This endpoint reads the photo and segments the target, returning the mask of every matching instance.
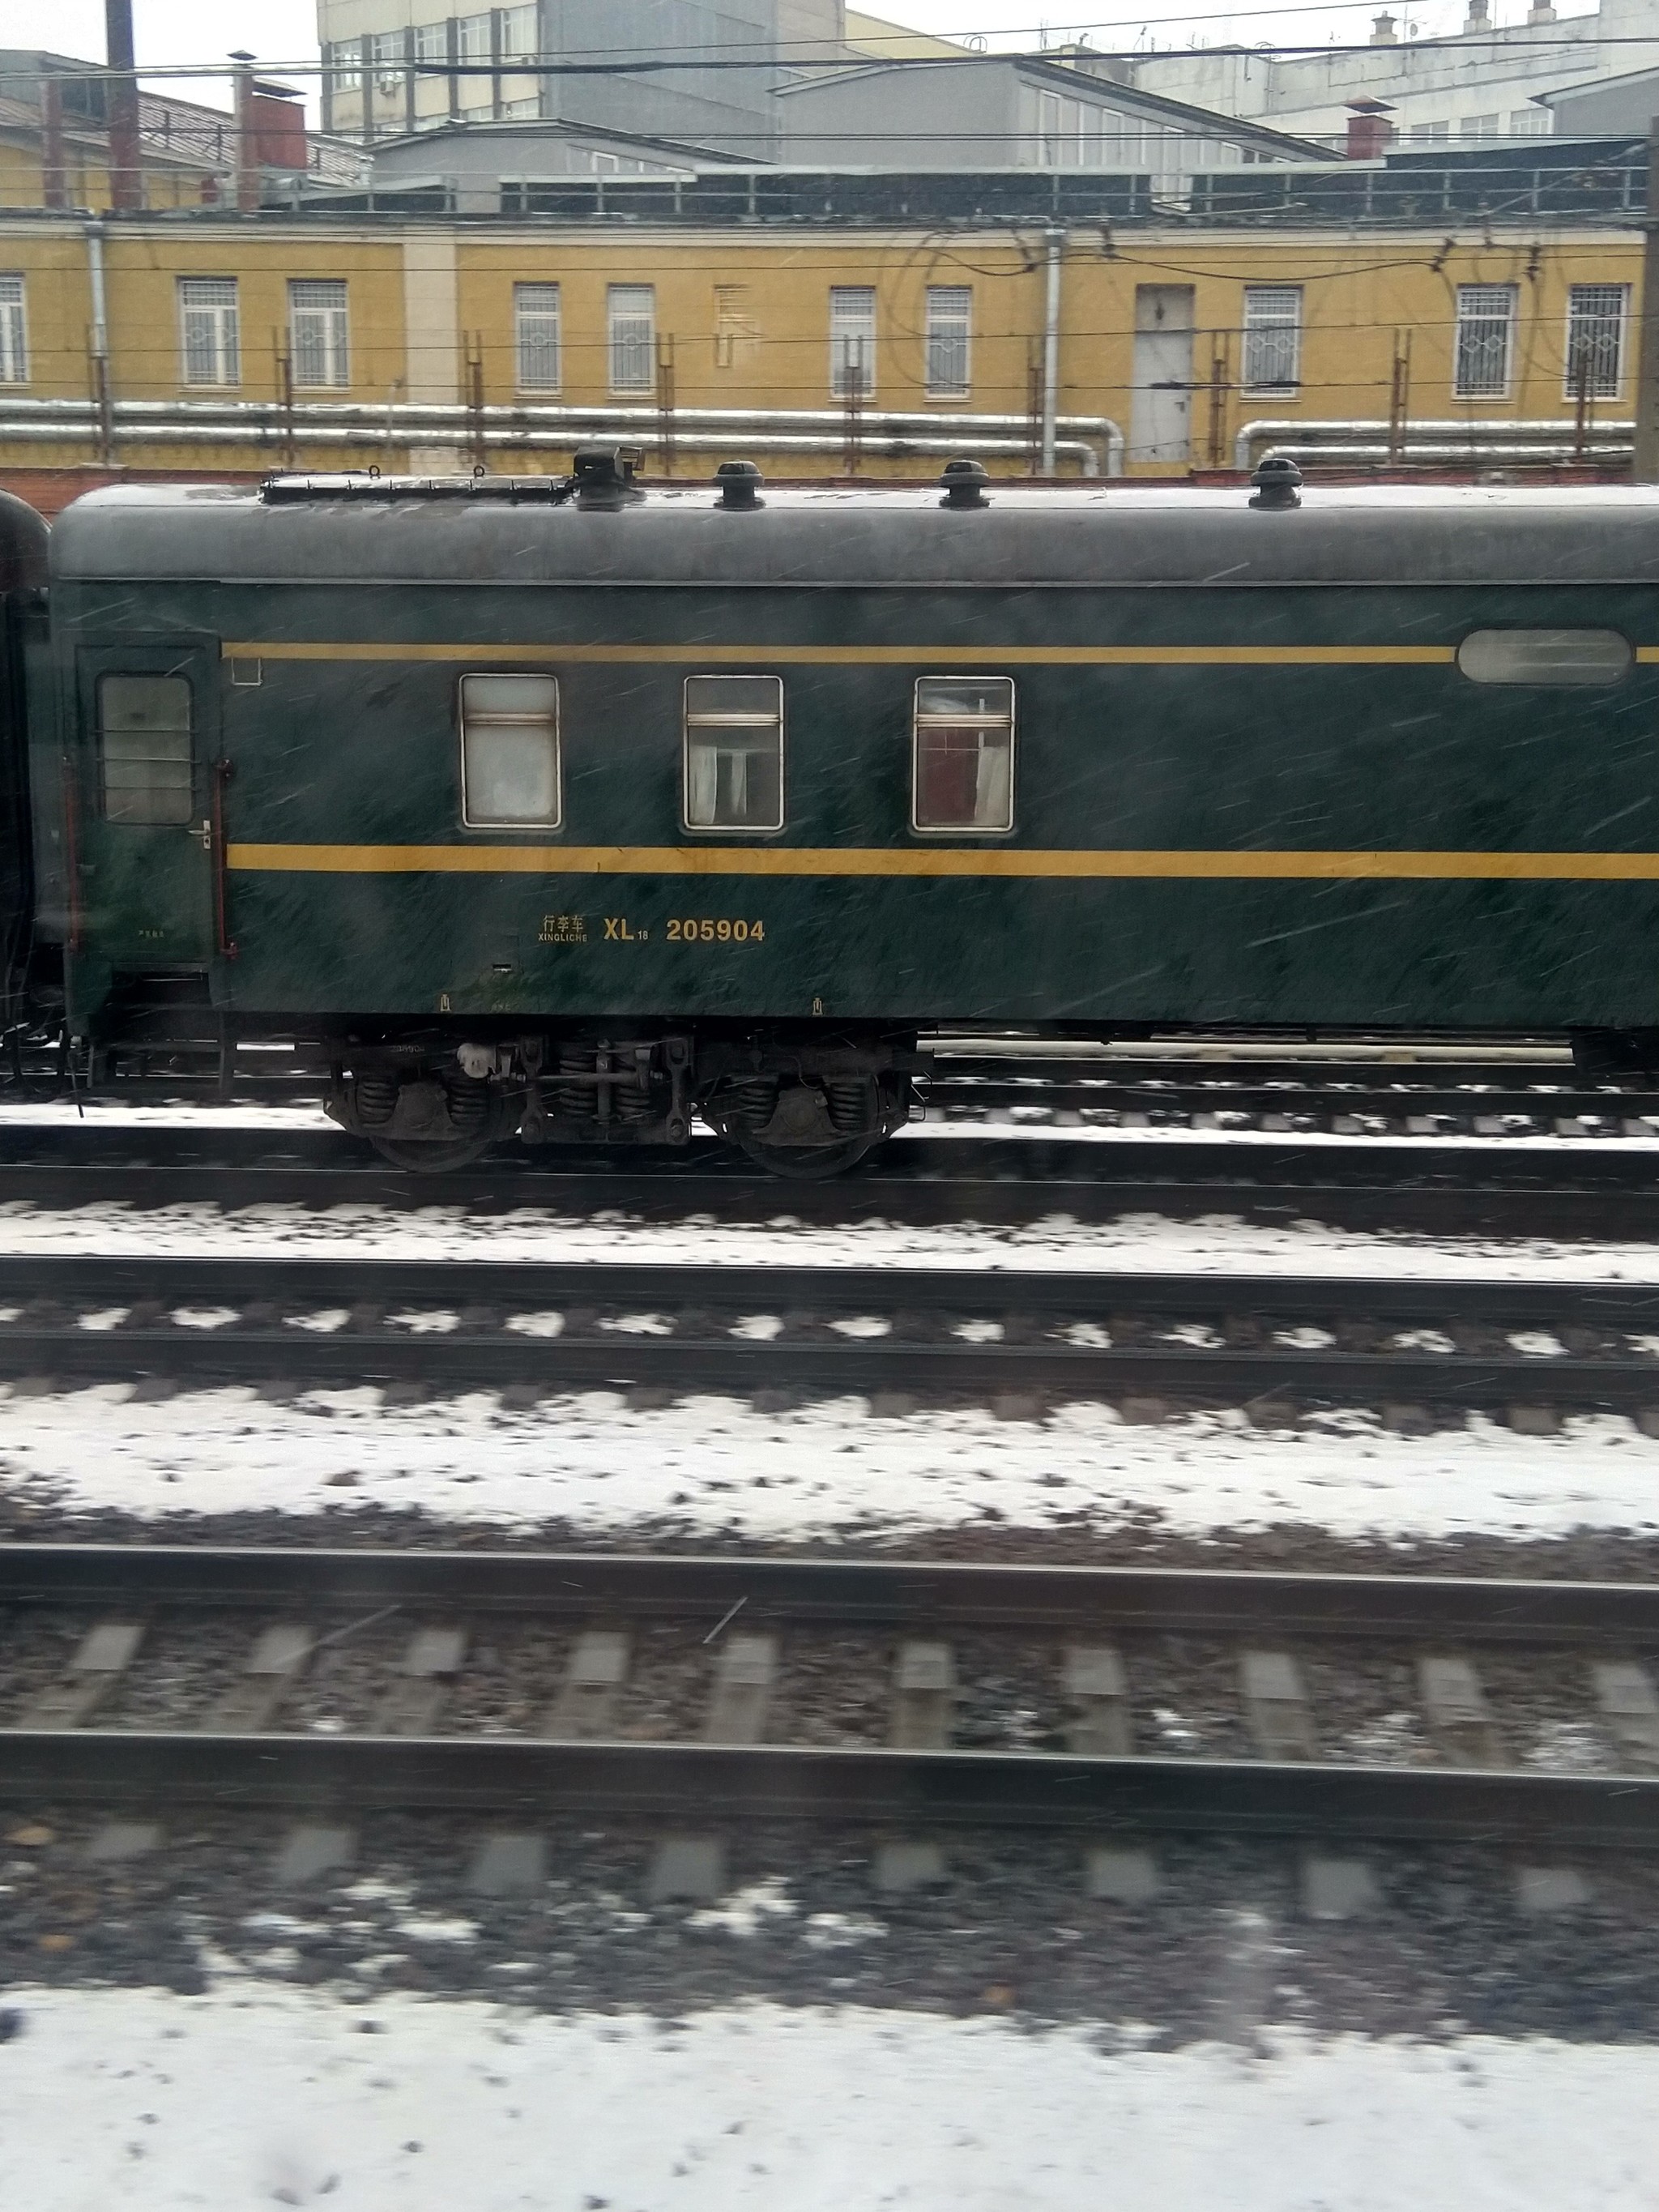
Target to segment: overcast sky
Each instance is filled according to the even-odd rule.
[[[1051,41],[1087,32],[1096,46],[1115,48],[1245,41],[1320,45],[1364,40],[1376,9],[1389,4],[1407,31],[1427,36],[1457,29],[1465,14],[1464,0],[1425,0],[1415,6],[1395,0],[1358,0],[1345,8],[1328,5],[1220,14],[1218,0],[1188,0],[1185,14],[1176,0],[1146,0],[1133,14],[1119,0],[1108,0],[1108,14],[1090,21],[1087,0],[1068,7],[1066,0],[863,0],[867,10],[944,34],[981,33],[994,46],[1037,46],[1046,29]],[[252,51],[268,70],[317,58],[314,0],[135,0],[136,44],[140,65],[213,64],[235,46]],[[45,14],[38,0],[0,0],[0,45],[34,49],[48,40],[52,50],[94,60],[104,58],[103,0],[59,0]],[[181,94],[219,104],[229,99],[224,79],[210,76],[177,86]],[[1493,0],[1491,15],[1498,26],[1524,21],[1527,0]],[[416,10],[422,20],[446,11],[430,0],[419,0]],[[1584,12],[1573,0],[1565,0],[1563,14]],[[314,97],[315,79],[302,80]]]

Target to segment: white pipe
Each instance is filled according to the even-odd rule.
[[[568,444],[573,436],[657,436],[664,427],[664,414],[655,407],[488,404],[477,411],[455,403],[301,402],[292,410],[295,425],[372,427],[385,443],[389,429],[451,429],[462,438],[481,423],[532,431],[556,430],[567,434],[552,441]],[[1030,449],[1030,417],[1010,414],[936,415],[889,412],[861,414],[861,430],[882,438],[915,440],[921,450],[964,450],[1000,436],[1004,442],[990,450]],[[779,446],[778,431],[817,430],[844,444],[845,416],[841,410],[757,410],[684,408],[672,412],[672,435],[728,429],[763,449]],[[161,421],[185,425],[251,424],[285,435],[289,417],[275,402],[200,398],[118,401],[112,411],[119,427]],[[1110,417],[1056,416],[1055,429],[1070,441],[1069,459],[1082,441],[1098,449],[1083,474],[1122,475],[1125,443],[1122,430]],[[80,400],[18,398],[4,402],[8,419],[87,422],[93,418],[88,403]]]
[[[1061,254],[1066,234],[1058,227],[1050,227],[1045,233],[1047,259],[1042,366],[1041,473],[1046,477],[1054,477],[1055,467],[1059,337],[1060,309]]]
[[[1574,418],[1522,420],[1454,418],[1413,419],[1403,426],[1403,441],[1408,446],[1425,436],[1463,444],[1465,449],[1482,447],[1492,441],[1576,438],[1578,427]],[[1391,426],[1387,419],[1359,418],[1342,421],[1261,419],[1244,423],[1235,435],[1234,466],[1243,471],[1252,467],[1252,445],[1261,441],[1296,440],[1298,450],[1315,450],[1308,441],[1328,438],[1339,441],[1352,437],[1388,441]],[[1633,436],[1635,425],[1630,419],[1596,419],[1586,424],[1586,434]],[[1327,450],[1341,450],[1340,444]]]
[[[1632,454],[1632,441],[1613,444],[1587,443],[1582,449],[1572,444],[1484,444],[1473,457],[1468,446],[1411,443],[1397,452],[1401,461],[1426,461],[1466,465],[1473,459],[1480,463],[1573,460],[1627,461]],[[1274,453],[1298,461],[1389,461],[1396,453],[1386,444],[1366,444],[1344,447],[1275,446]]]
[[[292,427],[151,422],[123,426],[120,434],[124,444],[268,447],[287,442],[313,447],[360,448],[385,453],[386,432],[366,425],[314,426],[298,422]],[[665,436],[659,425],[635,434],[642,447],[718,452],[845,453],[844,438],[787,434],[759,438],[724,433],[686,434],[678,426]],[[82,437],[88,426],[54,421],[16,421],[0,416],[0,443],[61,444]],[[520,433],[486,428],[481,440],[487,449],[505,453],[570,451],[573,441],[568,434],[551,430]],[[961,441],[932,436],[865,442],[864,451],[880,459],[902,459],[914,453],[955,457],[961,450]],[[1098,475],[1098,456],[1093,446],[1081,440],[1057,441],[1058,455],[1078,465],[1079,475],[1091,479]],[[1000,457],[1024,455],[1030,450],[1026,440],[981,439],[975,442],[978,452]]]

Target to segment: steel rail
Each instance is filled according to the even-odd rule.
[[[1659,1583],[1199,1569],[724,1554],[115,1544],[0,1543],[0,1602],[20,1607],[191,1607],[350,1610],[392,1607],[558,1617],[722,1619],[741,1602],[744,1622],[833,1623],[933,1631],[1017,1626],[1111,1632],[1237,1633],[1638,1647],[1659,1644]]]
[[[1535,1844],[1540,1841],[1594,1848],[1650,1848],[1659,1834],[1659,1777],[988,1752],[530,1740],[0,1730],[0,1802],[204,1802],[222,1807],[275,1806],[572,1812],[672,1821],[738,1817],[1208,1832]]]
[[[1039,1389],[1076,1395],[1143,1391],[1189,1399],[1286,1396],[1360,1404],[1408,1400],[1477,1407],[1531,1397],[1559,1407],[1632,1411],[1659,1407],[1659,1359],[1632,1352],[1542,1353],[1499,1347],[1435,1352],[1266,1346],[927,1340],[901,1332],[878,1337],[740,1339],[709,1322],[711,1309],[732,1320],[747,1311],[1102,1317],[1121,1328],[1158,1319],[1248,1317],[1255,1325],[1362,1317],[1376,1323],[1428,1321],[1642,1330],[1659,1318],[1659,1286],[1415,1282],[1002,1272],[525,1264],[37,1255],[0,1261],[0,1291],[57,1304],[141,1298],[145,1319],[95,1329],[37,1314],[0,1325],[0,1375],[112,1376],[161,1372],[199,1382],[287,1374],[360,1382],[388,1379],[453,1387],[471,1383],[671,1385],[681,1389]],[[678,1309],[690,1324],[671,1334],[611,1330],[537,1336],[504,1326],[513,1311],[551,1306],[587,1317],[635,1307]],[[246,1306],[251,1318],[213,1328],[160,1321],[156,1305],[193,1298]],[[471,1313],[472,1327],[447,1332],[399,1330],[386,1310],[424,1302]],[[328,1334],[295,1325],[312,1300],[346,1308],[353,1322]]]

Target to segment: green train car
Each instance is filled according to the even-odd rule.
[[[36,975],[61,957],[65,1027],[94,1085],[184,1040],[297,1042],[328,1066],[335,1116],[404,1165],[443,1167],[517,1132],[532,1143],[684,1142],[695,1114],[772,1165],[817,1173],[851,1161],[907,1117],[919,1033],[975,1024],[1102,1038],[1182,1028],[1597,1033],[1639,1054],[1659,1030],[1659,501],[1630,490],[1297,489],[1287,465],[1246,491],[987,488],[972,465],[951,465],[944,489],[758,492],[754,471],[727,466],[720,486],[639,494],[623,457],[585,453],[571,480],[276,479],[264,488],[115,488],[76,501],[52,532],[49,657],[31,716]]]

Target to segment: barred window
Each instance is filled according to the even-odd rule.
[[[756,831],[778,830],[783,824],[783,684],[775,677],[697,676],[686,678],[684,689],[684,823],[689,830],[730,829]]]
[[[514,285],[515,339],[518,387],[524,391],[557,392],[561,382],[561,288],[557,283],[526,283]]]
[[[875,391],[876,295],[873,287],[833,287],[830,294],[830,383],[832,395],[840,401],[853,398],[871,398]]]
[[[233,386],[240,383],[240,340],[237,281],[233,279],[180,278],[178,284],[181,329],[182,380],[185,386]]]
[[[491,673],[463,676],[459,693],[462,754],[463,821],[469,827],[557,827],[562,815],[557,679],[542,675]]]
[[[292,280],[289,285],[291,355],[295,385],[304,387],[344,387],[350,383],[347,283],[343,280]]]
[[[961,398],[969,397],[972,291],[968,287],[929,287],[927,294],[926,389],[930,398]]]
[[[1011,678],[921,678],[915,685],[913,732],[913,826],[918,830],[1006,831],[1012,828],[1015,687]]]
[[[0,275],[0,384],[24,384],[29,380],[26,316],[25,278],[20,274]]]
[[[136,824],[183,824],[193,819],[191,688],[186,679],[173,675],[108,675],[99,678],[97,699],[104,816],[108,821]]]
[[[610,387],[614,394],[647,394],[653,392],[657,383],[654,319],[654,288],[649,285],[611,285],[607,289]]]
[[[1299,389],[1299,356],[1302,331],[1303,293],[1301,287],[1246,286],[1243,290],[1243,313],[1242,382],[1247,392],[1292,392]]]
[[[1458,287],[1455,360],[1455,394],[1460,398],[1506,398],[1510,392],[1514,329],[1518,293],[1515,285],[1462,285]]]
[[[1575,399],[1582,389],[1589,398],[1616,398],[1622,387],[1631,288],[1625,284],[1575,284],[1571,287],[1566,344],[1565,390],[1568,399]]]

